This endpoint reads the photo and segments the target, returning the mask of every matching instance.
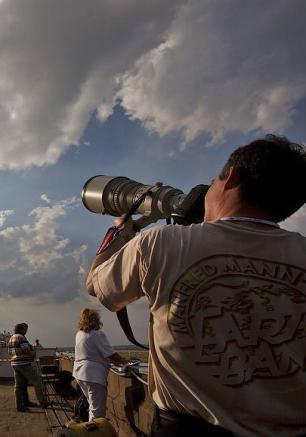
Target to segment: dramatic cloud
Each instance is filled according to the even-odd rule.
[[[163,33],[180,2],[156,0],[154,2],[139,0],[93,0],[89,2],[70,0],[63,1],[35,0],[4,0],[0,5],[0,121],[1,133],[0,156],[0,168],[17,168],[54,163],[70,144],[78,144],[91,114],[97,110],[98,117],[103,120],[111,113],[117,88],[116,77],[132,67],[135,61],[148,50],[160,43]]]
[[[235,131],[246,133],[254,130],[283,131],[290,125],[297,102],[306,95],[305,76],[305,59],[303,52],[305,21],[305,2],[301,0],[260,0],[253,2],[220,0],[156,1],[130,0],[53,1],[43,0],[4,0],[0,5],[0,168],[20,168],[55,163],[70,145],[82,143],[82,135],[90,117],[94,113],[102,122],[110,115],[118,98],[131,117],[139,119],[146,128],[163,135],[173,131],[181,132],[185,144],[203,132],[211,135],[211,144],[222,141],[227,133]]]
[[[4,224],[7,218],[8,217],[14,213],[14,211],[12,210],[4,210],[0,211],[0,226],[1,228]]]
[[[72,209],[79,205],[79,201],[73,198],[55,203],[48,199],[48,206],[41,206],[32,210],[29,215],[31,223],[20,226],[3,228],[0,232],[1,249],[0,260],[1,279],[0,294],[16,297],[24,296],[28,297],[35,296],[40,299],[47,298],[49,302],[60,300],[64,301],[74,298],[84,286],[84,253],[88,247],[84,245],[72,248],[69,239],[62,237],[58,232],[59,221]],[[42,198],[47,198],[43,194]]]
[[[235,1],[194,1],[187,2],[180,10],[169,29],[167,39],[140,59],[133,70],[122,77],[122,88],[119,94],[123,105],[132,117],[141,120],[146,127],[162,135],[175,131],[181,131],[185,142],[188,143],[202,133],[208,133],[211,138],[210,144],[222,142],[227,134],[237,131],[247,133],[255,130],[283,132],[290,125],[297,102],[306,96],[306,61],[302,56],[305,33],[306,10],[305,2],[297,0],[290,1],[282,0],[277,2],[259,0],[255,2]]]

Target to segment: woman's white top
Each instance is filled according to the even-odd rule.
[[[75,357],[73,375],[77,380],[99,383],[105,386],[110,366],[108,357],[112,355],[114,352],[105,334],[100,330],[93,330],[88,333],[79,330],[76,335],[75,350]]]

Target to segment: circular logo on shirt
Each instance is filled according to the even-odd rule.
[[[182,349],[197,366],[201,366],[220,383],[226,385],[242,385],[250,382],[255,378],[270,378],[283,377],[305,369],[306,347],[306,271],[297,267],[261,259],[227,255],[219,255],[203,259],[189,268],[173,286],[169,298],[168,325],[177,346]]]

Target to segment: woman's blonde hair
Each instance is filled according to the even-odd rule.
[[[81,311],[78,324],[79,330],[83,331],[87,333],[91,331],[92,330],[99,330],[102,325],[103,325],[100,319],[100,315],[99,314],[96,310],[88,308],[86,308]]]

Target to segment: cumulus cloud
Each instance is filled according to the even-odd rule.
[[[95,111],[102,121],[111,114],[117,89],[116,76],[131,68],[136,60],[148,50],[160,43],[162,35],[180,2],[156,0],[154,2],[138,0],[92,0],[88,2],[69,0],[63,2],[59,0],[28,0],[24,3],[17,0],[4,0],[0,5],[0,123],[1,129],[0,168],[19,168],[54,163],[71,144],[78,144],[91,114]]]
[[[45,194],[43,194],[40,196],[41,200],[42,200],[47,203],[50,204],[51,202],[47,195]]]
[[[7,217],[8,217],[14,213],[14,211],[12,210],[1,210],[0,213],[0,227],[2,227],[6,221]]]
[[[61,236],[58,230],[60,219],[67,215],[70,210],[76,208],[79,204],[79,200],[73,198],[55,202],[49,201],[47,206],[40,206],[32,210],[29,215],[30,223],[19,226],[5,228],[0,231],[1,250],[0,259],[0,269],[2,273],[2,282],[0,286],[0,295],[9,295],[13,297],[24,296],[34,296],[42,298],[48,297],[48,301],[67,300],[75,297],[83,286],[85,277],[84,256],[88,246],[71,247],[70,240]]]
[[[186,3],[180,10],[170,27],[165,41],[141,57],[137,62],[134,69],[121,77],[121,89],[118,94],[131,117],[141,120],[147,128],[162,135],[181,130],[186,144],[202,133],[208,133],[211,138],[210,144],[222,142],[227,134],[237,131],[247,133],[255,130],[283,132],[290,126],[297,102],[306,96],[306,62],[301,56],[305,31],[306,8],[304,1],[294,0],[290,2],[283,0],[277,2],[260,0],[252,3],[243,1],[202,1],[194,0]]]
[[[181,132],[185,144],[204,132],[211,136],[211,144],[222,141],[228,132],[239,131],[245,133],[255,130],[283,131],[291,124],[297,102],[306,95],[305,76],[305,57],[301,56],[304,42],[305,4],[304,0],[260,0],[251,3],[243,1],[181,0],[156,1],[130,0],[55,1],[41,0],[5,0],[0,5],[0,123],[1,129],[0,168],[20,168],[55,163],[69,146],[81,143],[84,130],[92,113],[102,121],[109,117],[119,98],[130,117],[140,120],[146,128],[162,135],[175,131]]]

